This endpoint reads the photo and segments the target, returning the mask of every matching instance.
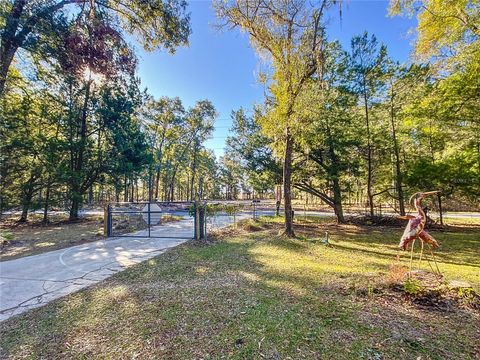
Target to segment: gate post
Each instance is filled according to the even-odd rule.
[[[105,208],[104,206],[104,236],[108,237],[108,206],[109,206],[108,204]]]
[[[151,210],[150,206],[151,204],[149,201],[148,206],[148,236],[150,239],[151,235]]]
[[[104,235],[107,237],[111,237],[112,235],[112,221],[111,206],[112,205],[108,204],[104,211]]]
[[[205,205],[200,203],[199,210],[199,216],[200,224],[199,222],[200,235],[200,239],[204,240],[205,238],[205,227],[206,223],[205,221],[206,213],[206,209]]]
[[[198,202],[196,198],[193,205],[194,207],[194,238],[195,240],[199,240],[199,221],[198,206]]]
[[[207,240],[207,203],[205,203],[204,210],[204,239]]]
[[[206,220],[205,222],[206,212],[205,206],[197,199],[196,201],[195,199],[194,208],[194,236],[195,240],[200,240],[205,238]]]

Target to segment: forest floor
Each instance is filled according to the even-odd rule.
[[[104,238],[104,221],[103,216],[95,215],[88,215],[76,221],[69,221],[67,214],[58,213],[50,216],[47,224],[42,223],[42,215],[38,214],[30,214],[28,222],[20,223],[17,221],[18,217],[7,217],[0,220],[0,261],[5,261],[69,247],[99,240]],[[115,234],[127,233],[141,229],[138,223],[126,222],[113,225],[116,229]],[[163,222],[168,222],[180,220],[181,216],[169,215],[165,215],[161,218]],[[135,221],[144,225],[143,221]]]
[[[406,294],[398,280],[409,260],[409,253],[398,250],[397,245],[403,228],[356,225],[336,225],[331,219],[317,218],[297,219],[295,240],[281,237],[281,219],[264,217],[258,222],[247,221],[236,229],[226,229],[211,237],[208,243],[188,242],[154,258],[134,266],[98,284],[7,320],[0,325],[0,358],[121,358],[210,359],[215,358],[258,359],[478,359],[480,355],[480,309],[477,297],[470,292],[440,293],[427,296]],[[447,280],[468,281],[476,291],[480,291],[480,223],[473,221],[430,232],[442,245],[436,254],[439,267]],[[323,244],[326,229],[329,233],[329,247]],[[420,267],[429,270],[425,261]]]

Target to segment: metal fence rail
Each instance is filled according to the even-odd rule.
[[[188,202],[181,201],[177,202],[120,202],[108,204],[105,210],[105,236],[110,237],[152,238],[167,238],[190,239],[195,238],[195,202]],[[170,225],[178,221],[183,221],[180,235],[174,233],[175,227]],[[172,234],[166,234],[163,229],[172,228]],[[193,220],[191,225],[185,221]],[[179,217],[174,219],[171,217]]]
[[[156,238],[201,239],[206,239],[208,231],[216,228],[220,228],[231,225],[235,227],[237,222],[246,219],[258,219],[266,210],[260,207],[260,200],[248,201],[204,201],[144,202],[118,202],[108,204],[105,210],[105,236],[110,237]],[[169,226],[170,221],[165,223],[161,220],[168,215],[181,217],[172,221],[172,225],[175,221],[183,221],[181,229],[182,234],[164,234],[165,231],[158,231],[169,227],[173,230],[174,226]],[[184,224],[190,219],[191,224]]]

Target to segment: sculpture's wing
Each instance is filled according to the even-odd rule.
[[[405,250],[410,242],[414,239],[415,239],[417,235],[416,228],[417,226],[414,225],[418,225],[419,221],[417,223],[417,218],[412,218],[414,219],[410,219],[405,229],[400,241],[399,247],[403,248]]]
[[[422,221],[422,217],[421,216],[417,216],[413,218],[412,218],[409,223],[412,229],[413,231],[414,229],[417,233],[421,230],[419,228],[420,226]]]
[[[439,246],[439,244],[427,231],[423,230],[417,235],[426,243],[430,245],[434,248],[440,247]]]

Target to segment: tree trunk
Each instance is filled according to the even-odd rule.
[[[135,185],[132,177],[130,180],[131,187],[130,196],[130,202],[134,203],[134,197]]]
[[[169,191],[170,199],[169,197],[168,201],[173,202],[174,200],[174,192],[175,188],[174,186],[174,182],[171,183],[170,192]]]
[[[440,223],[442,226],[444,225],[443,220],[443,211],[441,198],[441,194],[439,193],[437,193],[437,197],[439,208]]]
[[[343,212],[342,199],[340,185],[338,179],[339,178],[334,178],[333,181],[333,206],[335,214],[337,218],[337,222],[340,223],[345,223],[345,220]]]
[[[28,217],[28,211],[30,207],[32,198],[32,194],[31,192],[24,194],[24,198],[22,204],[22,212],[19,222],[26,222]]]
[[[337,155],[335,151],[334,139],[331,132],[330,127],[327,120],[328,149],[328,155],[331,161],[331,165],[328,170],[329,173],[332,180],[333,196],[333,207],[338,223],[345,223],[343,211],[341,190],[339,178],[340,176],[339,171],[340,164]]]
[[[398,144],[396,135],[395,118],[394,103],[393,84],[392,87],[392,92],[390,97],[391,101],[391,116],[392,138],[395,158],[396,180],[395,184],[396,186],[396,190],[399,203],[399,211],[401,216],[405,216],[405,207],[403,189],[403,182],[400,161],[400,157]]]
[[[127,175],[125,172],[124,177],[124,197],[123,201],[126,202],[128,202],[128,182]]]
[[[192,199],[196,197],[195,190],[195,180],[196,172],[197,160],[198,144],[196,140],[195,139],[194,151],[192,163],[191,168],[192,177],[191,178],[191,197]]]
[[[23,191],[22,208],[22,213],[19,222],[26,222],[28,217],[28,211],[31,205],[31,202],[33,197],[34,187],[34,182],[35,178],[32,172],[28,181]]]
[[[373,178],[372,173],[372,151],[370,135],[369,111],[368,106],[368,99],[366,89],[364,89],[365,114],[366,121],[367,139],[367,193],[368,201],[370,212],[370,216],[373,217],[374,215],[374,207],[372,185]]]
[[[159,192],[160,178],[160,168],[159,166],[156,172],[155,181],[155,199],[158,199]]]
[[[71,206],[69,220],[78,220],[78,211],[82,202],[85,189],[82,189],[81,185],[81,181],[84,162],[84,158],[87,139],[87,126],[88,104],[90,93],[91,82],[86,83],[85,96],[80,123],[80,143],[78,149],[76,160],[74,163],[74,173],[71,180]]]
[[[79,216],[79,210],[81,201],[79,197],[78,196],[74,196],[72,199],[71,204],[69,216],[69,220],[78,220]]]
[[[93,204],[94,200],[93,186],[92,184],[89,188],[88,195],[88,204],[91,205]]]
[[[0,97],[4,94],[5,90],[8,72],[8,70],[13,60],[14,52],[10,52],[4,53],[3,49],[4,48],[0,49]]]
[[[48,223],[48,211],[50,195],[50,188],[51,186],[50,181],[47,185],[46,193],[44,203],[44,209],[43,218],[42,222],[45,224]]]
[[[288,237],[295,237],[293,226],[293,218],[291,198],[291,180],[293,145],[293,140],[288,125],[286,128],[286,141],[284,161],[283,172],[284,199],[285,217],[285,230],[284,234]]]

